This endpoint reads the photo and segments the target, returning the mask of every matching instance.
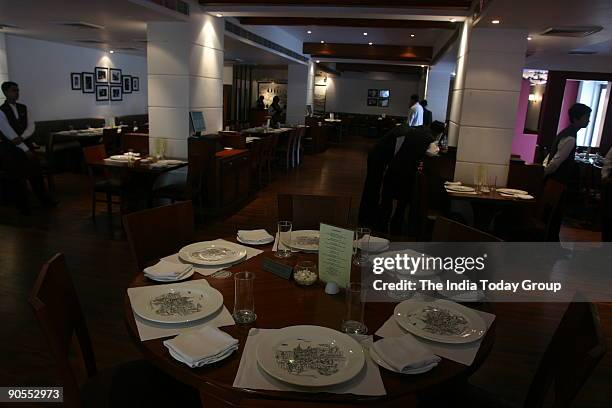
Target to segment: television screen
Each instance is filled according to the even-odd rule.
[[[379,93],[379,97],[382,98],[389,98],[390,96],[390,90],[380,90]]]
[[[200,111],[190,111],[191,126],[193,130],[196,133],[205,131],[206,128],[203,113]]]

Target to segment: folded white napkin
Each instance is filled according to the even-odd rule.
[[[238,237],[241,241],[246,242],[258,242],[256,243],[264,242],[268,242],[274,240],[274,237],[268,233],[265,229],[259,229],[255,230],[238,230]]]
[[[205,326],[198,329],[180,334],[174,338],[163,342],[173,357],[193,368],[216,362],[226,357],[238,348],[239,341],[228,334],[215,327],[209,326]]]
[[[155,278],[169,278],[171,279],[180,277],[187,273],[192,269],[192,265],[169,262],[162,259],[156,264],[150,267],[144,268],[144,274]]]
[[[394,369],[401,372],[406,372],[437,364],[441,359],[420,343],[411,334],[407,334],[399,337],[388,337],[375,342],[372,347],[381,358]]]
[[[445,186],[457,185],[461,185],[463,183],[459,181],[447,181],[443,184],[445,184]]]
[[[356,242],[358,248],[363,249],[370,252],[374,252],[374,253],[383,251],[389,248],[390,241],[383,238],[372,236],[370,236],[367,245],[364,242],[364,237]]]

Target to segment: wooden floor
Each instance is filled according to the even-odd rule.
[[[111,226],[100,205],[100,216],[95,226],[90,218],[90,204],[85,175],[66,174],[57,178],[58,197],[61,201],[59,208],[48,213],[36,208],[32,217],[20,217],[10,208],[0,208],[0,310],[2,318],[2,335],[0,339],[0,385],[50,385],[56,382],[54,367],[43,338],[26,299],[31,286],[42,264],[57,252],[63,252],[66,256],[91,332],[99,368],[105,368],[140,356],[129,338],[122,318],[122,302],[126,286],[135,272],[128,247],[116,216]],[[234,235],[237,227],[270,227],[276,222],[276,194],[280,192],[318,194],[350,195],[355,199],[351,218],[355,221],[365,170],[366,152],[371,143],[362,139],[348,139],[341,148],[331,148],[323,154],[307,157],[300,168],[287,174],[282,173],[249,204],[232,217],[212,223],[208,222],[200,227],[198,234],[203,239]],[[473,382],[516,402],[521,403],[540,357],[564,309],[563,304],[494,304],[498,322],[495,348],[484,365],[473,377]],[[612,407],[612,352],[606,356],[584,388],[575,407]],[[599,305],[609,349],[612,349],[612,305]],[[567,229],[561,235],[567,240],[599,240],[599,235],[588,231]],[[526,318],[536,322],[537,331],[524,329],[521,324]]]

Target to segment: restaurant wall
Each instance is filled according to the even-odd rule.
[[[538,134],[530,134],[524,132],[529,101],[530,87],[530,81],[523,78],[521,86],[515,131],[512,147],[512,154],[517,154],[528,164],[533,164],[535,153]]]
[[[8,80],[9,79],[8,75],[8,71],[6,51],[6,46],[5,37],[6,37],[4,33],[0,33],[0,83]]]
[[[328,77],[326,91],[326,112],[343,112],[348,113],[399,116],[407,116],[409,104],[410,95],[417,93],[419,88],[419,79],[405,76],[400,77],[380,74],[375,75],[373,80],[372,76],[368,77],[350,76],[344,74],[340,77]],[[367,106],[368,89],[390,89],[389,108]]]
[[[15,36],[7,34],[6,39],[8,66],[8,71],[11,79],[20,85],[21,101],[27,105],[35,121],[90,117],[106,118],[104,117],[147,113],[147,63],[145,57],[119,53],[109,54],[101,50]],[[140,80],[140,91],[123,95],[123,101],[96,101],[95,94],[85,94],[81,91],[71,90],[70,73],[75,72],[94,72],[94,67],[110,67],[122,69],[123,74],[138,76]]]

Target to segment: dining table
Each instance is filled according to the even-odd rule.
[[[249,325],[232,325],[219,328],[239,341],[239,348],[224,360],[199,368],[191,368],[172,357],[162,342],[168,338],[163,338],[141,341],[128,294],[124,297],[124,317],[131,337],[146,359],[177,380],[198,389],[203,407],[249,406],[282,407],[332,406],[343,407],[372,404],[383,407],[416,407],[419,395],[435,392],[448,383],[468,376],[480,367],[492,349],[495,335],[495,322],[487,329],[472,365],[466,365],[443,358],[435,368],[425,373],[414,375],[404,375],[379,368],[386,392],[385,396],[366,396],[320,392],[275,391],[267,390],[234,388],[233,383],[238,371],[243,351],[251,328],[274,329],[297,325],[314,325],[340,330],[342,319],[345,312],[345,299],[343,294],[327,295],[321,282],[309,287],[298,286],[292,279],[284,279],[264,269],[263,261],[270,258],[275,259],[271,244],[260,248],[263,252],[237,265],[226,268],[228,272],[215,279],[215,274],[205,277],[196,272],[189,280],[204,279],[222,294],[224,304],[230,311],[234,303],[234,283],[233,274],[243,271],[249,271],[255,274],[254,290],[256,321]],[[396,303],[371,302],[366,304],[364,312],[365,323],[372,334],[393,315]],[[317,261],[317,253],[295,253],[293,257],[282,261],[291,266],[302,260]],[[156,285],[140,272],[129,284],[129,288]],[[480,308],[487,308],[487,303],[480,303]]]

